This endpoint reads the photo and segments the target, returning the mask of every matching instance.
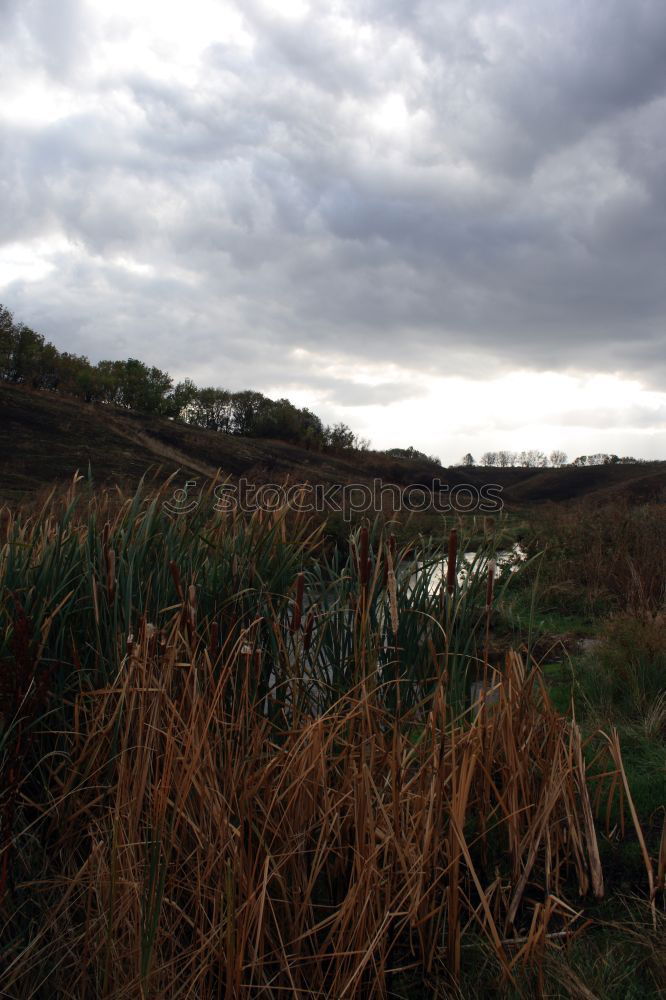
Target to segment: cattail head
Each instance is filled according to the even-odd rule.
[[[389,537],[387,557],[384,567],[383,583],[382,585],[384,589],[388,586],[388,581],[389,565],[395,569],[396,557],[396,539],[395,534],[391,533]]]
[[[191,583],[188,588],[188,597],[185,609],[186,617],[186,624],[190,641],[192,640],[196,624],[196,587]]]
[[[181,602],[184,600],[184,596],[180,576],[179,570],[175,562],[171,561],[169,563],[169,568],[172,578],[173,579],[178,597]]]

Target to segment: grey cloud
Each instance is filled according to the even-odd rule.
[[[0,14],[7,23],[13,74],[44,69],[68,87],[91,86],[96,105],[39,128],[5,122],[0,158],[1,240],[7,243],[61,234],[73,241],[73,255],[54,256],[55,271],[39,281],[15,282],[2,291],[2,300],[64,347],[100,356],[133,349],[144,335],[143,355],[182,375],[189,364],[213,383],[266,385],[294,381],[292,346],[369,362],[393,362],[417,371],[485,377],[514,368],[622,371],[659,386],[666,373],[664,256],[666,241],[666,7],[651,0],[589,1],[536,6],[527,0],[455,2],[376,0],[338,5],[344,24],[326,9],[291,24],[259,3],[238,5],[255,45],[246,51],[215,37],[201,54],[199,85],[151,77],[138,66],[94,76],[94,46],[102,24],[77,0],[62,4],[63,20],[52,24],[45,0],[22,5],[4,2]],[[295,379],[343,405],[358,405],[367,390],[350,381],[321,379],[304,364]],[[372,125],[382,98],[400,92],[412,117],[406,133]],[[137,275],[112,263],[120,255],[152,266],[151,275]],[[372,389],[375,402],[389,404],[400,385]]]
[[[374,384],[370,384],[339,377],[326,377],[310,371],[306,379],[295,380],[288,384],[297,389],[314,389],[320,394],[323,402],[345,407],[388,406],[397,402],[416,398],[424,392],[423,385],[414,381],[388,381]]]
[[[3,0],[0,6],[3,41],[0,45],[0,51],[9,65],[20,66],[24,69],[43,70],[55,79],[65,80],[77,75],[78,69],[87,62],[87,55],[95,36],[93,21],[85,0],[58,0],[57,4],[48,0]]]
[[[662,406],[655,409],[637,406],[621,410],[617,410],[609,408],[601,408],[592,412],[586,410],[574,411],[567,411],[553,419],[553,423],[573,427],[616,428],[626,430],[658,429],[666,430],[666,408]]]
[[[375,91],[376,84],[359,58],[351,49],[342,44],[335,33],[335,19],[325,13],[309,13],[304,22],[288,23],[278,13],[266,9],[262,4],[246,0],[243,13],[256,38],[256,62],[260,64],[270,63],[272,68],[288,76],[296,76],[302,85],[307,81],[314,89],[327,91],[339,98],[346,93],[369,94]]]

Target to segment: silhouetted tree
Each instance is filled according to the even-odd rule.
[[[388,456],[396,458],[404,458],[412,460],[418,460],[441,465],[440,459],[436,456],[427,454],[419,450],[412,446],[405,448],[392,448],[383,452]]]
[[[184,407],[182,411],[187,422],[201,428],[230,433],[232,424],[232,394],[228,391],[220,388],[208,387],[201,389],[195,389],[195,394]]]
[[[0,378],[5,379],[10,379],[12,368],[12,362],[15,344],[15,332],[13,314],[4,305],[0,304]]]
[[[93,366],[86,357],[59,351],[39,334],[23,324],[16,324],[10,310],[0,304],[0,378],[36,388],[58,390],[87,400],[181,420],[196,426],[240,435],[268,437],[301,444],[309,448],[343,450],[369,448],[369,442],[355,435],[343,422],[326,428],[319,417],[307,408],[298,408],[285,397],[274,401],[251,389],[233,393],[225,389],[210,387],[199,389],[189,378],[174,385],[169,373],[134,358],[123,360],[103,360]]]
[[[547,457],[543,452],[532,449],[530,450],[526,450],[521,452],[518,458],[519,465],[529,468],[547,467]]]
[[[242,435],[252,435],[257,414],[265,397],[260,393],[249,389],[232,394],[231,402],[232,418],[231,429],[234,433]]]
[[[326,427],[324,435],[325,446],[333,450],[346,450],[353,449],[355,444],[355,436],[353,431],[345,424],[340,421],[337,425]]]

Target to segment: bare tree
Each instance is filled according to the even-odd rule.
[[[481,465],[488,467],[493,467],[497,466],[498,462],[498,456],[496,452],[491,451],[487,451],[482,455],[481,460]]]
[[[567,454],[560,450],[553,450],[550,455],[549,460],[551,465],[556,468],[559,468],[565,465],[567,461]]]
[[[519,456],[519,464],[524,467],[533,468],[546,467],[548,461],[546,456],[543,452],[532,449],[522,451]]]

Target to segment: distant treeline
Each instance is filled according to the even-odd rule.
[[[0,378],[9,382],[67,394],[89,402],[98,402],[178,420],[197,427],[239,435],[282,440],[310,448],[340,451],[366,449],[369,443],[359,438],[344,422],[329,426],[308,408],[298,408],[285,398],[273,400],[253,390],[233,392],[217,387],[198,387],[189,379],[175,383],[168,373],[134,358],[121,361],[104,360],[92,365],[87,357],[59,351],[55,346],[25,324],[16,322],[11,312],[0,304]]]
[[[541,451],[532,449],[519,452],[503,450],[495,452],[491,451],[485,452],[478,463],[470,452],[462,458],[460,465],[466,467],[473,467],[479,465],[489,468],[507,468],[511,467],[534,468],[560,468],[568,465],[578,467],[587,466],[623,464],[640,464],[646,460],[638,459],[628,456],[619,457],[615,454],[598,453],[578,456],[569,463],[567,454],[560,450],[554,450],[548,455]]]

